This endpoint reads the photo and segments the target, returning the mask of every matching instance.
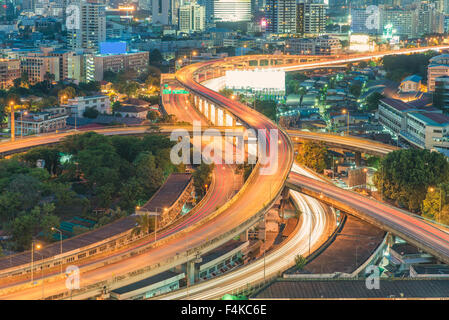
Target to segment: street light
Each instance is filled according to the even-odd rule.
[[[343,114],[347,114],[347,134],[349,137],[349,116],[350,118],[349,113],[349,111],[345,109],[343,109],[342,112]]]
[[[15,140],[15,111],[14,109],[15,103],[14,101],[10,101],[11,115],[10,114],[11,132],[11,141],[14,142]]]
[[[60,269],[60,273],[62,273],[63,272],[62,267],[63,269],[62,260],[62,255],[63,251],[62,246],[62,231],[54,227],[52,227],[51,230],[54,231],[59,232],[60,236],[60,250],[61,258]]]
[[[41,244],[36,244],[35,246],[35,240],[32,240],[31,257],[31,283],[33,286],[33,282],[34,278],[33,276],[34,260],[34,249],[39,250],[42,248]]]
[[[21,138],[23,138],[23,114],[27,115],[29,113],[26,111],[21,111]]]

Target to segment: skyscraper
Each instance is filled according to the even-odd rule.
[[[324,33],[326,24],[326,5],[323,1],[317,0],[301,0],[298,4],[297,11],[297,25],[296,32],[303,35],[306,34],[311,35],[315,35]]]
[[[180,32],[188,33],[202,31],[205,29],[205,22],[206,18],[205,7],[199,5],[195,3],[190,3],[184,5],[179,8],[178,23],[178,28]]]
[[[68,9],[67,19],[70,19],[73,23],[67,25],[68,29],[68,47],[72,49],[84,49],[96,51],[99,47],[100,42],[106,41],[106,28],[105,5],[99,1],[91,0],[86,1],[82,0],[79,2],[71,5]]]
[[[181,1],[179,0],[152,0],[152,23],[158,23],[164,25],[177,25],[178,11]]]
[[[287,33],[297,33],[297,5],[296,0],[266,0],[266,14],[267,26],[266,30],[270,33],[280,34]]]

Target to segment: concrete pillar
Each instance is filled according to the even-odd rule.
[[[205,109],[203,109],[201,104],[199,103],[197,103],[196,106],[197,108],[200,112],[201,113],[205,112],[203,110]]]
[[[240,234],[240,240],[241,242],[245,242],[248,241],[248,230],[244,231],[244,232]]]
[[[355,163],[357,167],[360,167],[361,165],[361,152],[355,152]]]
[[[194,260],[190,261],[187,262],[186,267],[186,275],[190,285],[194,285],[193,284],[198,281],[200,268],[197,262],[201,262],[201,259],[197,260],[196,257]]]
[[[217,126],[224,126],[225,124],[224,116],[225,114],[224,110],[221,108],[217,108],[216,117],[217,115]]]
[[[219,126],[219,108],[217,107],[215,107],[215,118],[214,122],[215,126]]]
[[[212,117],[211,112],[212,112],[211,109],[211,104],[207,103],[206,103],[205,107],[208,111],[207,110],[208,114],[207,118],[210,122]]]
[[[210,112],[210,120],[214,126],[215,124],[216,126],[216,109],[214,105],[213,104],[209,104]]]

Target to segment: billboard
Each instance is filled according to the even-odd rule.
[[[240,90],[267,91],[285,92],[285,71],[279,70],[243,70],[228,70],[226,72],[225,79],[226,87],[231,89]]]
[[[125,42],[119,41],[121,42],[101,42],[100,45],[100,54],[123,54],[127,52],[127,43]]]

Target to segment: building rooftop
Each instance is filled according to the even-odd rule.
[[[169,208],[176,202],[190,182],[193,176],[189,173],[172,173],[167,179],[165,183],[159,189],[142,208],[146,211],[153,212],[160,211],[165,207]]]
[[[422,81],[422,77],[418,75],[412,75],[410,76],[409,76],[402,80],[402,82],[410,81],[418,83]]]
[[[364,280],[292,280],[278,280],[252,295],[249,299],[335,299],[371,299],[394,298],[445,298],[449,297],[449,280],[424,280],[396,279],[380,280],[380,285],[379,289],[373,290],[368,289]]]
[[[436,275],[449,275],[449,266],[444,264],[416,264],[412,265],[413,268],[417,274]]]
[[[168,271],[163,272],[158,274],[142,280],[125,286],[123,287],[112,290],[112,292],[118,294],[122,294],[130,292],[161,282],[177,276],[180,274],[168,270]]]
[[[407,243],[396,243],[392,245],[391,248],[393,250],[397,253],[402,256],[412,254],[418,254],[421,252],[415,247]]]
[[[136,216],[129,216],[113,222],[97,229],[63,241],[63,252],[68,252],[109,238],[113,236],[124,232],[136,226]],[[30,263],[30,251],[26,251],[21,253],[10,256],[7,256],[0,258],[0,270],[12,267]],[[46,258],[60,254],[60,245],[58,241],[47,246],[44,246],[41,252],[43,258]],[[39,254],[39,257],[35,257],[35,261],[37,262],[42,259]]]
[[[116,112],[133,113],[138,113],[143,112],[148,110],[147,108],[143,107],[141,107],[133,105],[125,105],[116,109]]]
[[[399,111],[405,111],[410,110],[415,108],[409,104],[404,102],[400,100],[388,98],[386,98],[379,100],[382,102],[395,109]]]
[[[413,117],[414,117],[424,122],[428,125],[435,126],[445,126],[449,124],[449,117],[445,115],[440,113],[430,112],[422,112],[418,113],[413,113],[409,115]]]
[[[202,256],[202,260],[201,264],[205,264],[218,258],[235,249],[239,247],[244,243],[238,240],[231,240]]]

